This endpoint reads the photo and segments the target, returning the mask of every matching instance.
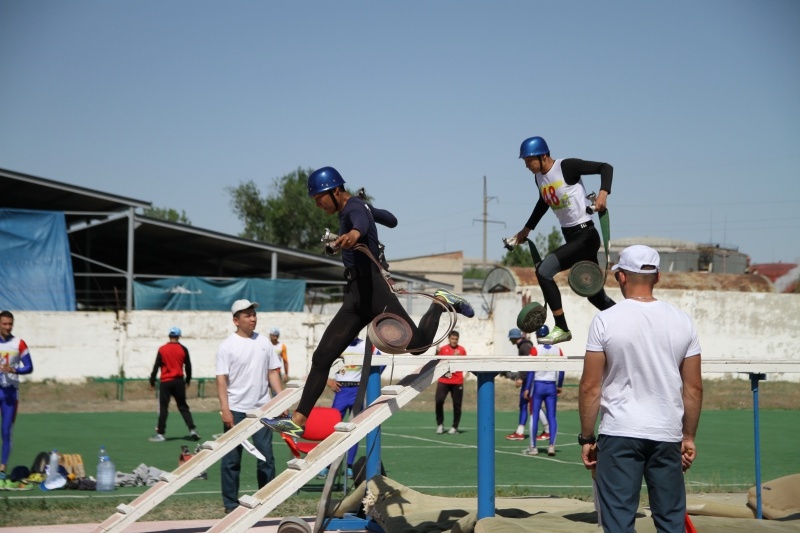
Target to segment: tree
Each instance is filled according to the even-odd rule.
[[[537,234],[534,241],[542,258],[551,253],[563,244],[562,232],[555,226],[553,226],[550,233],[546,236],[541,233]]]
[[[505,266],[534,267],[533,259],[529,251],[529,248],[527,243],[514,247],[513,250],[507,252],[500,262]]]
[[[240,237],[267,242],[301,250],[319,252],[322,248],[320,240],[326,228],[338,232],[338,217],[334,215],[327,215],[308,198],[307,181],[312,169],[303,170],[299,168],[293,172],[273,180],[271,189],[263,197],[254,181],[242,182],[236,187],[227,187],[231,197],[231,205],[237,216],[244,224],[244,231],[240,233]]]
[[[558,228],[554,226],[550,234],[546,235],[540,233],[536,235],[533,241],[542,259],[547,255],[562,245],[562,236]],[[530,267],[534,266],[528,243],[524,243],[517,246],[511,251],[507,252],[501,261],[503,265],[507,266]]]
[[[191,225],[191,222],[183,210],[179,213],[175,210],[171,208],[162,208],[153,206],[144,208],[143,212],[144,216],[161,220]]]

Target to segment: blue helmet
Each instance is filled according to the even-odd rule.
[[[520,147],[520,153],[519,158],[533,157],[545,155],[551,153],[545,141],[542,137],[536,136],[524,140]]]
[[[523,337],[521,330],[517,328],[514,328],[509,331],[508,336],[509,339],[519,339]]]
[[[537,330],[536,337],[539,338],[545,337],[549,334],[550,330],[549,330],[548,326],[544,325]]]
[[[309,195],[311,197],[322,192],[330,191],[344,184],[344,180],[337,170],[332,167],[323,167],[313,172],[309,177],[307,182]]]

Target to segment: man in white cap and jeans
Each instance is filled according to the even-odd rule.
[[[270,400],[270,387],[275,395],[283,389],[280,377],[281,361],[267,337],[256,333],[258,303],[243,299],[234,302],[231,309],[236,330],[219,345],[216,361],[216,381],[224,432],[245,419],[248,411],[261,407]],[[241,444],[224,456],[221,462],[221,480],[223,501],[226,514],[237,507],[242,453],[243,448]],[[257,481],[259,489],[275,478],[275,465],[272,447],[272,432],[265,426],[252,436],[254,446],[266,459],[257,459]]]
[[[691,466],[696,456],[695,438],[702,404],[701,350],[694,324],[688,315],[653,296],[653,287],[659,280],[660,257],[656,251],[646,246],[636,245],[621,250],[618,263],[612,268],[625,300],[595,315],[590,327],[579,393],[580,434],[577,439],[582,447],[582,459],[587,469],[595,469],[601,521],[605,531],[633,531],[643,478],[646,482],[655,528],[661,532],[684,532],[686,508],[683,473]],[[602,413],[597,439],[593,434],[598,413]]]

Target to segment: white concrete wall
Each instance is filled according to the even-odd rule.
[[[215,354],[220,341],[233,331],[232,319],[227,312],[170,312],[136,311],[129,314],[102,313],[15,312],[14,333],[28,342],[34,362],[34,373],[26,378],[33,380],[55,379],[68,381],[91,377],[108,377],[120,374],[120,368],[129,379],[149,377],[158,347],[167,341],[167,332],[172,325],[182,328],[184,344],[190,349],[195,377],[213,377],[215,373]],[[698,328],[704,358],[746,360],[770,359],[800,362],[800,296],[787,294],[733,293],[702,291],[657,290],[656,297],[672,303],[692,316]],[[461,334],[461,343],[472,355],[513,355],[517,352],[507,339],[508,330],[514,327],[517,315],[522,306],[519,295],[501,294],[494,297],[493,310],[489,318],[479,296],[469,297],[478,312],[478,318],[468,319],[459,315],[456,328]],[[281,340],[287,344],[291,376],[301,378],[307,374],[314,347],[332,316],[309,313],[260,313],[257,331],[266,334],[270,327],[277,326],[281,329]],[[564,307],[574,341],[560,344],[566,355],[582,355],[589,324],[596,311],[587,301],[567,291],[563,291]],[[412,315],[417,322],[427,306],[427,300],[414,298]],[[384,377],[403,375],[414,368],[386,369]],[[782,376],[770,375],[769,379],[800,381],[800,373]],[[622,299],[618,291],[612,291],[611,298]],[[538,287],[532,287],[532,294],[538,294]]]

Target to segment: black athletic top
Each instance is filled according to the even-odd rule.
[[[607,163],[601,162],[587,161],[575,158],[562,159],[561,166],[561,170],[567,184],[572,185],[577,184],[583,175],[594,175],[599,174],[601,178],[600,190],[603,190],[610,194],[613,174],[613,167]],[[532,213],[525,225],[528,229],[534,229],[549,208],[548,204],[542,199],[541,193]]]
[[[377,260],[379,254],[379,243],[376,222],[393,229],[397,224],[397,218],[389,211],[372,207],[357,196],[350,196],[344,207],[339,213],[339,235],[343,235],[354,229],[358,230],[361,235],[357,243],[366,245]],[[370,270],[371,260],[364,254],[351,249],[342,249],[342,258],[344,266],[349,268],[355,266],[366,271]]]

